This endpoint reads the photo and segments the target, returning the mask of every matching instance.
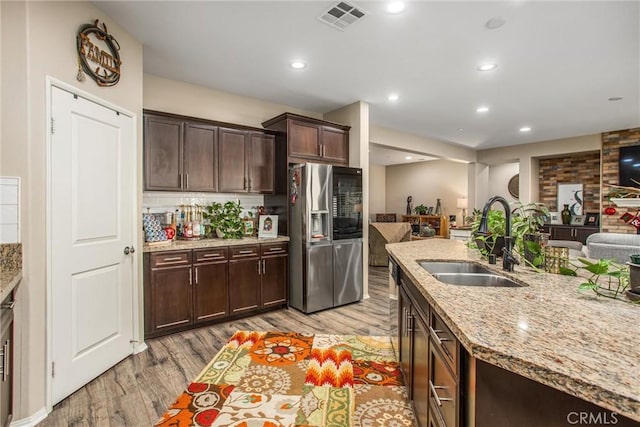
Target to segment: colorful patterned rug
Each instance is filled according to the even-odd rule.
[[[156,425],[173,427],[194,426],[276,427],[367,426],[413,426],[413,416],[389,337],[361,336],[349,336],[271,332],[238,331],[233,336],[198,376],[177,399]]]

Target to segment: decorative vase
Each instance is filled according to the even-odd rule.
[[[568,204],[564,204],[564,208],[561,212],[562,223],[566,225],[569,225],[571,221],[571,213],[569,209],[569,205]]]
[[[437,199],[437,201],[435,209],[435,215],[439,215],[438,216],[442,214],[441,206],[441,202],[440,199]]]

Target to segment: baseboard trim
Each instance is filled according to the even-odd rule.
[[[35,413],[28,417],[17,420],[11,422],[10,427],[31,427],[35,426],[40,422],[45,419],[48,415],[48,413],[45,407],[43,407]]]
[[[147,344],[143,341],[142,343],[134,347],[133,354],[138,354],[147,350],[148,348]]]

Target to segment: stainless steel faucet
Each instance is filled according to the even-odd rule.
[[[489,235],[488,230],[488,214],[491,207],[495,202],[500,202],[505,210],[505,246],[503,249],[503,270],[513,272],[515,264],[520,264],[513,254],[513,238],[511,235],[511,210],[508,202],[503,196],[493,196],[484,204],[482,215],[477,234],[485,236]]]

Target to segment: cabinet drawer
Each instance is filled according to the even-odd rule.
[[[259,255],[259,245],[251,245],[249,246],[233,246],[229,248],[229,259],[233,260],[236,259],[257,258]]]
[[[150,256],[150,262],[151,268],[166,267],[172,266],[187,265],[191,263],[191,251],[173,252],[152,253]]]
[[[212,248],[195,250],[193,251],[194,259],[194,263],[210,262],[217,261],[223,261],[227,259],[227,247],[218,247],[216,248]]]
[[[276,255],[287,254],[287,249],[288,247],[287,242],[279,242],[281,243],[265,244],[261,244],[261,255],[263,256]]]
[[[445,427],[457,427],[457,412],[458,399],[457,382],[447,365],[436,345],[434,345],[434,340],[431,340],[429,363],[430,367],[429,384],[429,404],[431,408],[430,414],[430,418],[434,420],[436,424]]]
[[[458,343],[456,338],[438,315],[432,310],[430,314],[429,330],[432,341],[441,353],[449,367],[453,372],[457,372],[458,348]]]

